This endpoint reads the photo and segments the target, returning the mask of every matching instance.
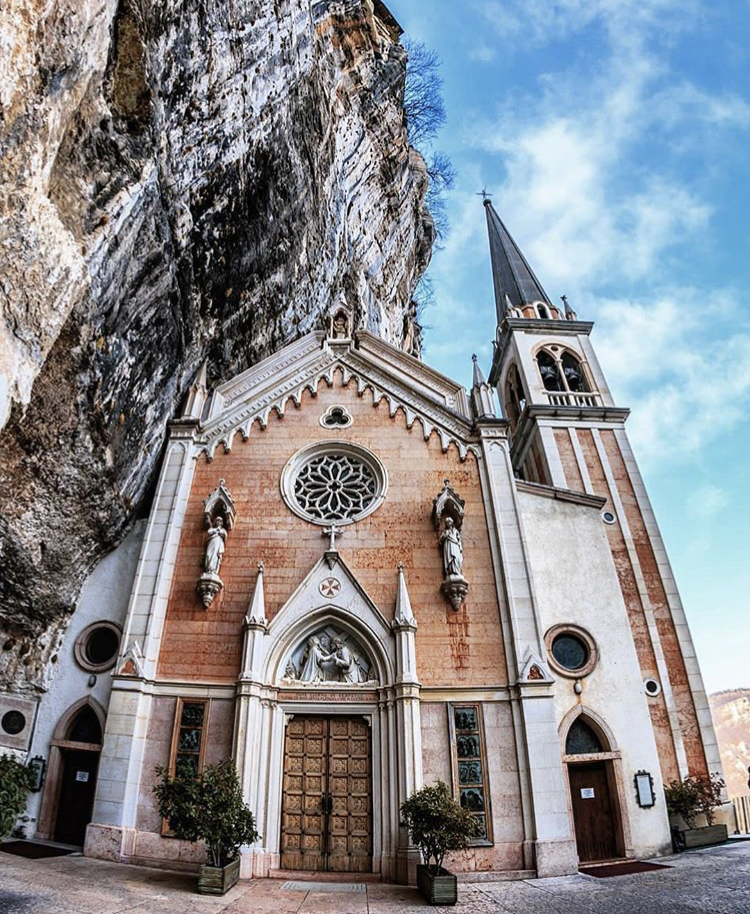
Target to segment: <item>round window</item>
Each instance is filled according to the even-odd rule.
[[[595,666],[598,658],[598,653],[596,645],[593,639],[583,628],[570,624],[561,624],[550,629],[545,636],[545,642],[551,666],[560,674],[568,678],[578,679],[591,673]]]
[[[601,514],[603,522],[611,525],[616,523],[616,518],[614,514],[610,511],[606,511]]]
[[[76,642],[74,650],[76,660],[81,667],[90,672],[101,672],[108,669],[115,663],[120,648],[121,630],[115,623],[102,621],[89,626],[82,632]]]
[[[23,731],[26,725],[26,718],[24,714],[17,710],[10,710],[4,714],[0,722],[0,725],[5,733],[15,736]]]
[[[651,697],[657,697],[661,692],[661,688],[660,684],[656,679],[652,678],[645,679],[644,685],[646,693]]]
[[[296,454],[285,467],[281,481],[282,494],[289,507],[301,517],[318,524],[349,524],[366,517],[378,507],[384,498],[387,485],[385,470],[374,454],[362,447],[335,441],[306,448]]]
[[[585,666],[589,658],[589,652],[587,646],[580,638],[571,634],[561,634],[554,639],[552,645],[552,654],[556,661],[564,668],[571,671],[578,671]]]

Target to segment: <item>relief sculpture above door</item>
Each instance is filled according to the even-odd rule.
[[[314,684],[318,683],[372,684],[377,682],[377,677],[367,653],[353,636],[331,625],[326,625],[308,637],[292,651],[284,668],[283,680]]]

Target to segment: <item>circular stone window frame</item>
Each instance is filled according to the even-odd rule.
[[[98,673],[104,672],[114,667],[120,652],[123,631],[122,626],[117,623],[106,620],[100,620],[90,624],[83,629],[76,640],[74,647],[74,655],[77,665],[87,672]],[[86,647],[89,639],[94,632],[105,627],[114,632],[118,639],[118,648],[110,660],[100,664],[94,664],[86,657]]]
[[[656,698],[661,695],[662,689],[660,682],[653,677],[649,677],[644,680],[644,692],[647,698]],[[652,684],[655,688],[651,691],[648,687]]]
[[[295,514],[308,522],[323,527],[330,526],[332,522],[338,527],[345,527],[360,521],[374,513],[383,502],[387,494],[389,482],[387,470],[380,459],[366,447],[341,439],[329,439],[308,445],[299,450],[289,459],[282,472],[280,480],[280,489],[282,498],[289,509]],[[294,489],[297,475],[301,469],[308,461],[328,453],[339,455],[351,456],[360,460],[367,465],[378,483],[378,492],[369,506],[353,518],[339,520],[323,519],[308,514],[297,501]]]
[[[550,667],[563,677],[574,680],[578,680],[590,675],[598,663],[599,653],[598,647],[593,637],[582,627],[568,623],[561,623],[550,628],[545,635],[545,646]],[[561,665],[554,656],[552,646],[556,638],[566,634],[577,638],[585,644],[589,654],[588,659],[582,667],[572,670]]]
[[[606,510],[601,513],[601,518],[604,523],[609,525],[613,525],[617,523],[617,517],[614,511]]]

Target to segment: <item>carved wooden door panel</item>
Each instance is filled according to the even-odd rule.
[[[372,872],[371,834],[372,830],[371,799],[370,740],[369,726],[363,719],[335,717],[330,719],[329,738],[329,789],[331,814],[329,819],[328,866],[330,870],[345,872]]]
[[[285,869],[370,872],[372,868],[372,835],[370,737],[369,726],[360,718],[292,717],[286,731],[282,808],[281,867]]]
[[[324,870],[326,866],[326,838],[327,748],[328,720],[321,717],[294,717],[287,724],[285,744],[281,839],[281,867],[286,869],[305,870]]]

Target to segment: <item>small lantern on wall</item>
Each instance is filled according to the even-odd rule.
[[[656,797],[654,789],[654,784],[652,775],[648,772],[644,770],[640,770],[634,775],[634,780],[637,802],[640,808],[652,808],[656,803]]]

